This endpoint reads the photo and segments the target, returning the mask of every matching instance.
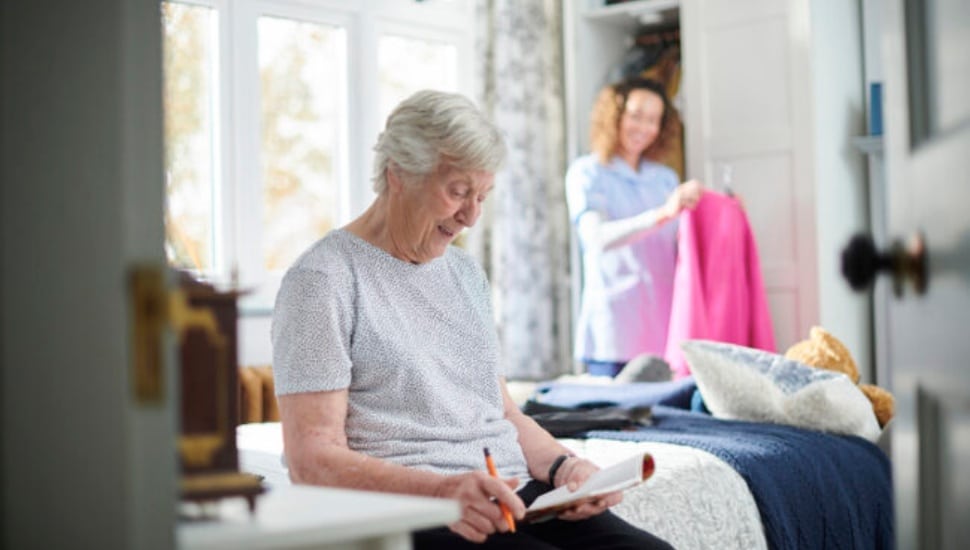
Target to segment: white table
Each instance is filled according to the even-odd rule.
[[[178,547],[186,549],[244,549],[312,548],[349,550],[353,549],[410,550],[410,531],[446,525],[461,517],[457,501],[379,493],[294,485],[273,488],[258,498],[255,516],[250,514],[244,499],[232,498],[218,502],[218,517],[205,521],[182,521],[177,528]]]

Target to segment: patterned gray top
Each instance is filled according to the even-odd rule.
[[[483,447],[488,447],[502,476],[530,479],[514,425],[505,419],[499,382],[498,347],[486,276],[476,262],[462,250],[451,246],[443,256],[418,265],[400,260],[343,229],[331,232],[304,253],[286,273],[276,300],[272,330],[275,387],[278,395],[344,389],[349,391],[346,431],[349,448],[387,461],[449,475],[484,468]]]

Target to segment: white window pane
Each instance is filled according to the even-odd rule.
[[[380,98],[381,115],[379,119],[382,123],[398,103],[416,91],[427,88],[448,91],[457,91],[457,47],[452,43],[429,41],[387,34],[380,37],[378,53]]]
[[[340,139],[345,109],[342,100],[345,84],[346,34],[343,28],[273,17],[261,17],[258,24],[259,65],[261,84],[261,156],[263,171],[263,264],[268,271],[285,270],[302,251],[335,226],[339,215]]]
[[[162,2],[164,69],[164,112],[166,191],[166,251],[169,262],[174,266],[207,272],[213,270],[215,165],[216,154],[215,123],[216,87],[215,83],[218,33],[216,14],[211,8],[168,2]]]

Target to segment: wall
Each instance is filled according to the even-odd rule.
[[[887,191],[882,136],[861,139],[857,144],[868,160],[869,225],[875,244],[884,247],[888,240],[887,219]],[[868,382],[891,388],[891,376],[889,356],[890,343],[888,309],[891,297],[891,284],[885,279],[876,282],[872,291],[872,316],[873,370],[865,374]],[[872,104],[869,92],[871,83],[883,81],[882,42],[884,1],[879,0],[862,0],[862,9],[864,40],[864,74],[867,121],[871,120]]]
[[[810,8],[814,110],[816,213],[818,240],[819,323],[847,345],[864,374],[872,368],[871,302],[868,295],[853,293],[841,275],[840,251],[854,233],[867,230],[869,222],[865,159],[852,144],[852,138],[866,134],[863,74],[863,44],[861,10],[858,2],[835,2],[814,0]]]
[[[272,349],[270,336],[271,324],[271,312],[266,312],[264,314],[241,317],[238,324],[239,354],[239,364],[248,366],[253,365],[265,365],[272,364]]]

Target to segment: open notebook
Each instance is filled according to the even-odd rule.
[[[589,477],[586,482],[575,491],[571,491],[565,485],[539,496],[527,509],[523,522],[533,522],[551,518],[561,511],[601,495],[634,487],[645,481],[653,474],[655,467],[654,459],[649,453],[641,452],[613,465],[598,471]]]

